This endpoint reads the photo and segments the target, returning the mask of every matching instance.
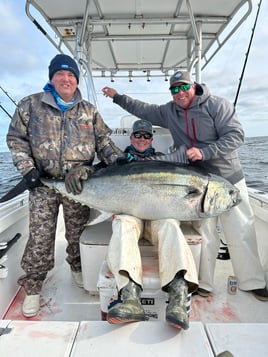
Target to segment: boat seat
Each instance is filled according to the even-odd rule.
[[[98,293],[97,285],[99,277],[99,272],[106,257],[107,249],[112,233],[112,221],[106,221],[98,224],[86,227],[81,236],[80,241],[80,248],[82,271],[84,285],[84,289],[88,291],[92,294]],[[199,271],[200,258],[202,237],[195,231],[190,222],[181,222],[181,228],[190,247],[196,264],[197,271]],[[139,244],[142,257],[152,257],[156,256],[156,247],[152,246],[146,239],[140,239]]]

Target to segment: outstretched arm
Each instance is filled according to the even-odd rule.
[[[110,87],[106,87],[108,86],[105,87],[102,89],[103,93],[104,96],[112,98],[117,94],[117,91],[114,89]]]

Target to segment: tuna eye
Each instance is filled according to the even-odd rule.
[[[189,198],[193,197],[198,196],[200,195],[200,191],[194,187],[188,187],[187,190],[187,198]]]

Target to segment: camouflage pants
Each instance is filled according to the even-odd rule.
[[[30,202],[29,206],[30,220],[29,227],[30,235],[22,258],[21,265],[26,274],[18,279],[18,284],[24,287],[26,294],[39,294],[48,271],[54,267],[54,254],[55,248],[56,230],[59,207],[62,203],[65,225],[65,237],[67,241],[67,246],[66,250],[67,256],[66,260],[70,265],[72,271],[81,271],[81,265],[79,245],[79,240],[85,225],[89,219],[90,213],[90,208],[88,207],[67,199],[54,191],[45,187],[40,187],[31,191],[29,197]]]

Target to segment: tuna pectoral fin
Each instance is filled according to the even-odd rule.
[[[88,226],[94,225],[100,223],[109,219],[113,216],[113,213],[108,212],[100,211],[100,214],[95,218],[91,221],[88,222],[87,225]]]

